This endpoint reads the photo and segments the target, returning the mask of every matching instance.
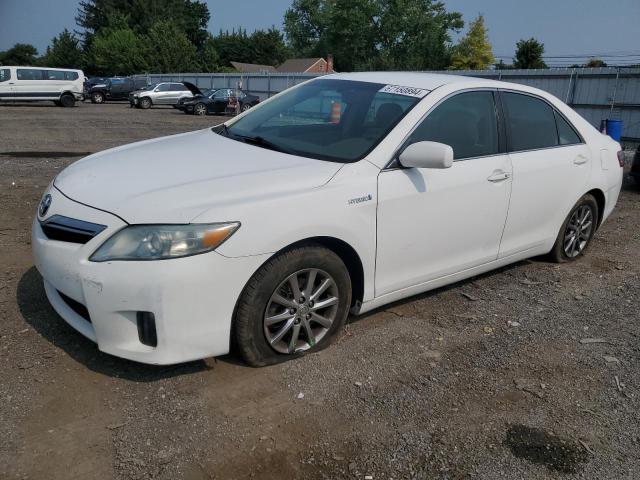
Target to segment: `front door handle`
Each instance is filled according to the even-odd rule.
[[[578,155],[573,161],[574,164],[577,165],[582,165],[588,162],[588,158],[582,155]]]
[[[489,180],[487,181],[494,183],[500,182],[506,180],[510,178],[510,174],[508,172],[500,171],[496,171],[486,179]]]

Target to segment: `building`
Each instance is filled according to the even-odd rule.
[[[330,73],[334,73],[333,62],[333,57],[330,53],[325,61],[323,57],[311,58],[296,58],[287,60],[277,68],[273,66],[238,62],[231,61],[232,66],[241,73]]]
[[[247,63],[237,62],[231,61],[232,66],[237,70],[242,73],[274,73],[277,71],[275,67],[271,65],[264,65]]]

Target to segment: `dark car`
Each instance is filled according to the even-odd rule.
[[[130,93],[147,85],[147,81],[143,78],[138,79],[119,77],[112,78],[108,78],[102,83],[96,84],[89,88],[86,94],[93,103],[103,103],[108,100],[127,100]]]
[[[173,107],[184,112],[185,108],[185,103],[197,98],[208,97],[214,93],[218,89],[207,89],[198,94],[191,98],[183,97],[179,99],[177,103],[173,105]]]
[[[222,114],[235,112],[239,102],[240,111],[245,111],[258,104],[260,100],[258,96],[239,90],[227,88],[222,88],[211,92],[208,96],[196,97],[190,100],[184,102],[184,112],[188,114],[202,115],[211,114]]]
[[[629,174],[635,181],[638,186],[640,186],[640,144],[636,151],[632,162],[631,169]]]

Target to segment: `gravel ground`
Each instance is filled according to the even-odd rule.
[[[570,265],[556,265],[537,258],[407,300],[351,321],[334,346],[296,361],[261,369],[248,369],[231,356],[170,367],[151,367],[109,357],[65,324],[49,306],[30,254],[30,222],[43,189],[59,170],[88,153],[142,139],[203,128],[221,121],[219,117],[194,118],[164,107],[140,112],[123,104],[81,105],[71,110],[42,105],[0,106],[0,366],[0,478],[61,479],[290,479],[561,479],[640,479],[639,337],[640,265],[640,192],[627,181],[614,214],[598,232],[586,257]]]

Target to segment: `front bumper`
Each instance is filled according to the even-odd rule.
[[[262,256],[234,258],[227,258],[215,252],[177,259],[158,261],[118,261],[98,263],[89,261],[88,257],[114,232],[126,226],[124,221],[108,213],[79,204],[65,197],[54,188],[50,192],[53,198],[51,210],[46,217],[56,214],[107,225],[105,230],[85,244],[81,244],[51,240],[46,237],[37,218],[32,224],[32,244],[35,263],[43,278],[48,299],[57,313],[75,329],[98,345],[100,351],[139,362],[154,364],[173,364],[228,353],[231,330],[231,321],[236,302],[247,281],[266,258]],[[150,312],[154,313],[157,336],[157,346],[153,347],[143,344],[138,337],[137,312]],[[85,318],[74,309],[69,299],[86,307],[89,319]]]

